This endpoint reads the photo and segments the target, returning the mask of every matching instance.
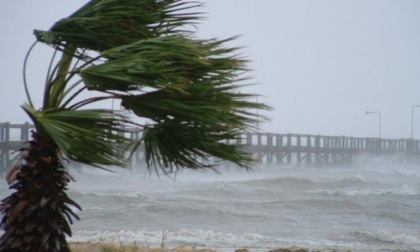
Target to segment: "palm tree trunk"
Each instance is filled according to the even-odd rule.
[[[69,222],[72,223],[72,217],[79,218],[71,209],[70,205],[80,209],[80,206],[69,198],[66,193],[68,184],[71,180],[70,176],[66,171],[63,165],[56,145],[50,138],[41,136],[40,133],[32,132],[32,141],[29,142],[27,147],[21,149],[22,164],[17,167],[19,170],[16,174],[15,179],[11,178],[13,182],[9,188],[16,190],[12,195],[4,199],[0,205],[0,211],[3,215],[0,226],[5,232],[0,239],[0,251],[20,251],[55,252],[63,252],[70,251],[67,243],[65,237],[67,235],[71,236],[71,232]]]

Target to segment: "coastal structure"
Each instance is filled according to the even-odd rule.
[[[244,144],[244,148],[252,154],[257,162],[273,165],[304,166],[320,166],[351,165],[355,156],[363,154],[374,155],[393,155],[398,156],[401,160],[409,162],[416,162],[420,161],[420,140],[407,138],[397,139],[367,138],[363,138],[343,136],[330,136],[299,134],[250,133],[243,133],[236,143]],[[3,172],[9,169],[16,158],[15,151],[22,147],[25,142],[30,140],[30,131],[34,129],[33,125],[28,123],[20,124],[13,124],[7,123],[0,123],[0,171]],[[141,147],[133,157],[132,163],[135,164],[144,162],[144,155],[143,150]],[[133,128],[130,137],[137,137],[141,132],[137,129]]]

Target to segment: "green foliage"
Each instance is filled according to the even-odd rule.
[[[241,166],[247,167],[248,163],[253,161],[250,157],[237,146],[224,143],[225,139],[235,139],[238,132],[233,131],[221,132],[195,123],[181,122],[174,120],[169,120],[146,129],[142,141],[144,141],[146,152],[146,162],[151,167],[161,167],[166,171],[177,171],[180,167],[199,168],[210,168],[214,166],[214,163],[209,162],[209,158],[212,156],[231,161],[236,163]]]
[[[49,31],[43,31],[35,30],[35,35],[39,41],[55,45],[61,45],[65,42],[74,44],[80,48],[101,51],[135,42],[141,40],[181,32],[186,32],[180,28],[190,24],[194,24],[199,18],[196,13],[186,13],[183,11],[197,6],[199,4],[188,2],[182,2],[179,0],[164,0],[160,1],[156,0],[92,0],[67,18],[61,20],[54,24]]]
[[[266,105],[252,102],[256,95],[241,93],[239,89],[247,79],[246,61],[238,56],[238,48],[225,46],[235,39],[197,39],[192,28],[201,18],[201,13],[189,11],[200,3],[176,0],[126,0],[92,0],[70,16],[57,22],[47,31],[35,31],[36,39],[53,47],[62,53],[61,60],[51,60],[57,64],[48,71],[43,106],[39,110],[25,104],[24,109],[33,119],[38,131],[50,136],[68,158],[91,165],[127,165],[127,155],[120,150],[132,152],[144,142],[147,162],[150,168],[161,167],[164,171],[185,168],[212,168],[215,164],[209,161],[211,157],[231,161],[245,168],[252,161],[249,156],[237,142],[240,133],[252,129],[257,119],[254,111],[258,109],[269,109]],[[82,108],[95,102],[109,99],[119,100],[126,111],[90,110]],[[123,128],[129,125],[143,128],[143,135],[131,142]],[[87,99],[79,94],[94,90],[104,95],[92,95]],[[137,118],[147,119],[147,123],[139,124]],[[128,117],[126,112],[130,112],[133,117]]]
[[[125,118],[119,115],[106,110],[78,110],[76,111],[70,110],[43,112],[34,111],[30,106],[24,105],[24,109],[36,123],[37,128],[40,133],[44,135],[48,135],[54,141],[65,156],[71,159],[94,166],[105,165],[112,165],[127,166],[128,164],[121,150],[125,145],[129,144],[130,139],[125,136],[126,129],[122,128]]]
[[[144,87],[161,88],[167,87],[181,90],[193,84],[198,85],[202,83],[209,83],[214,85],[218,85],[233,82],[235,76],[241,71],[245,69],[243,61],[227,54],[234,52],[234,48],[219,48],[221,42],[207,41],[197,41],[178,36],[166,36],[164,37],[154,38],[140,41],[105,51],[100,54],[108,60],[101,64],[88,67],[81,71],[81,75],[89,89],[103,91],[113,89],[121,91],[126,91],[140,89]]]

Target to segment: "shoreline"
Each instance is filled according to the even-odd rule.
[[[351,252],[351,250],[325,250],[311,249],[295,247],[286,248],[268,249],[235,248],[208,248],[200,247],[180,246],[172,248],[167,247],[163,244],[159,247],[143,246],[138,244],[126,245],[119,245],[107,243],[78,242],[69,242],[69,246],[72,252]]]

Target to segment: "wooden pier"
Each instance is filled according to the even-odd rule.
[[[7,171],[11,166],[13,162],[16,158],[16,151],[22,147],[24,142],[30,141],[30,131],[35,127],[27,122],[23,124],[0,123],[0,172]]]
[[[273,165],[306,166],[320,166],[347,165],[351,164],[354,156],[362,154],[385,155],[399,155],[406,160],[420,162],[420,140],[410,139],[391,139],[369,138],[361,138],[342,136],[331,136],[291,134],[253,133],[244,133],[236,142],[242,144],[251,153],[258,162]],[[30,140],[30,132],[34,127],[28,123],[20,124],[0,123],[0,171],[4,171],[9,168],[16,157],[15,151],[22,147],[24,142]],[[134,157],[133,163],[144,162],[144,157],[142,147]],[[140,132],[133,130],[133,136]]]
[[[354,156],[362,154],[375,155],[397,155],[406,160],[418,161],[420,157],[420,140],[408,139],[391,139],[369,138],[362,138],[342,136],[331,136],[292,134],[255,133],[257,134],[245,134],[246,144],[249,152],[253,153],[258,162],[269,164],[301,166],[322,166],[345,165],[351,164]]]

